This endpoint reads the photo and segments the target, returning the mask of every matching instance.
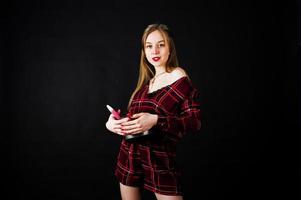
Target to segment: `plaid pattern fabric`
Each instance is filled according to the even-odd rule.
[[[159,116],[157,125],[152,128],[156,130],[156,135],[144,140],[137,142],[129,142],[122,140],[118,157],[115,173],[119,181],[125,185],[134,186],[144,186],[144,188],[160,194],[171,195],[181,195],[180,173],[176,164],[176,143],[182,138],[185,133],[199,130],[201,125],[200,118],[200,111],[198,99],[198,93],[192,84],[188,77],[182,77],[173,83],[153,92],[148,93],[149,85],[145,85],[134,97],[129,109],[129,113],[133,114],[141,112],[147,112],[155,114]]]
[[[151,93],[148,93],[148,84],[139,92],[135,96],[131,104],[129,111],[132,114],[142,112],[150,112],[148,113],[158,114],[159,118],[156,127],[163,131],[171,140],[176,141],[183,137],[183,134],[189,131],[193,132],[199,130],[201,126],[200,115],[200,105],[198,100],[199,94],[197,90],[193,86],[190,80],[186,77],[182,77],[173,83]]]

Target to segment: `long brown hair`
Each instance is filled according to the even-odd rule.
[[[132,94],[128,104],[128,108],[129,107],[135,95],[154,75],[154,68],[147,60],[147,59],[145,55],[145,43],[147,38],[149,34],[157,30],[162,34],[164,39],[168,45],[169,47],[170,54],[166,64],[166,72],[170,72],[175,68],[179,66],[175,45],[171,31],[165,24],[151,24],[146,27],[146,28],[143,33],[141,41],[141,54],[140,63],[139,76],[136,88]]]

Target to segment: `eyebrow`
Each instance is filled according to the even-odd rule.
[[[164,40],[163,40],[161,40],[156,43],[165,42]],[[153,44],[151,42],[147,42],[146,40],[146,43]]]

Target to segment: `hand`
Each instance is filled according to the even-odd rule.
[[[120,119],[121,120],[116,120],[113,115],[114,114],[110,114],[110,115],[107,122],[106,123],[106,128],[110,131],[119,135],[124,135],[124,133],[122,133],[121,128],[121,124],[126,122],[130,120],[129,119],[128,117]]]
[[[155,114],[145,113],[142,112],[142,113],[135,114],[131,116],[132,121],[131,119],[130,121],[121,123],[121,133],[126,134],[137,134],[148,130],[157,124],[158,117],[159,116]]]

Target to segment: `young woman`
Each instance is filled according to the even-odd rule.
[[[124,136],[120,147],[115,174],[120,183],[120,187],[121,195],[123,200],[137,200],[141,198],[140,191],[142,187],[153,192],[158,200],[179,200],[183,199],[183,194],[181,188],[180,173],[176,163],[176,144],[182,138],[185,133],[199,130],[201,126],[200,115],[200,111],[198,99],[198,92],[185,72],[178,64],[175,45],[169,28],[163,24],[150,24],[144,31],[142,38],[142,44],[140,64],[140,71],[137,86],[130,99],[128,107],[128,116],[117,121],[111,114],[106,124],[107,129],[114,133]]]

